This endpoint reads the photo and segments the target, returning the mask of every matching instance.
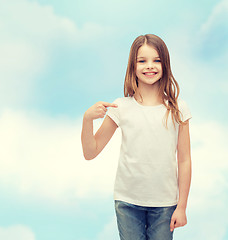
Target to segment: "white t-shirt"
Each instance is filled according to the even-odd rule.
[[[171,206],[177,204],[178,198],[178,189],[177,166],[176,154],[179,126],[175,121],[176,130],[174,127],[170,112],[167,123],[168,129],[165,128],[163,118],[165,118],[166,108],[163,104],[155,106],[144,106],[137,102],[134,97],[117,98],[114,102],[118,105],[118,108],[109,108],[107,115],[121,128],[122,136],[122,141],[120,150],[119,161],[116,177],[114,191],[114,199],[124,201],[133,204],[143,206],[156,207]],[[192,117],[188,107],[184,100],[178,99],[178,103],[179,109],[183,115],[182,122]]]

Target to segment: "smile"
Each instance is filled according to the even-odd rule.
[[[143,75],[149,76],[153,76],[157,74],[157,72],[147,72],[142,74],[145,74]]]

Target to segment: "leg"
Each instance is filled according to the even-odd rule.
[[[147,239],[150,240],[172,240],[173,238],[173,232],[170,231],[170,226],[171,218],[173,213],[176,208],[176,204],[175,206],[167,207],[156,207],[150,208],[150,210],[148,212],[148,216],[147,221],[148,219],[147,235]]]
[[[139,206],[134,205],[120,201],[115,201],[115,207],[117,219],[117,223],[120,237],[121,240],[146,240],[146,211],[145,211]]]

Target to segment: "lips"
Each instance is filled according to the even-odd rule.
[[[152,76],[158,73],[156,72],[144,72],[143,74],[145,75]]]

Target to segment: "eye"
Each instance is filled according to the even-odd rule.
[[[162,62],[160,61],[162,60],[159,59],[155,60],[155,62]]]
[[[144,62],[144,60],[140,60],[137,62]]]

